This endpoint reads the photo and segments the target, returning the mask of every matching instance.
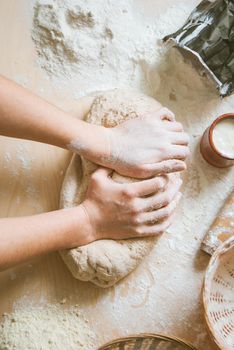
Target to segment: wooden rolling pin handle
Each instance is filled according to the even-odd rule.
[[[225,202],[217,217],[214,221],[204,239],[201,246],[201,249],[211,255],[212,255],[219,245],[229,238],[234,235],[234,189],[228,198]]]

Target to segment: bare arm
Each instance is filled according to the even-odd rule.
[[[182,181],[170,174],[171,180],[159,177],[130,184],[118,184],[109,177],[111,171],[103,168],[98,170],[94,173],[84,202],[76,207],[25,217],[0,219],[0,270],[10,267],[36,256],[58,250],[71,248],[84,245],[96,240],[106,238],[121,239],[132,237],[153,236],[161,233],[170,225],[173,213],[180,197],[179,189]]]
[[[10,80],[0,76],[0,135],[36,141],[54,145],[63,148],[67,148],[72,140],[78,138],[81,144],[87,144],[87,147],[91,147],[89,143],[94,135],[97,137],[99,136],[97,131],[99,127],[86,123],[63,111]],[[97,140],[97,146],[104,139],[100,136],[100,140]]]
[[[69,248],[89,243],[92,240],[85,228],[86,227],[87,217],[82,207],[78,207],[67,210],[61,210],[30,216],[14,218],[4,218],[0,219],[0,235],[1,239],[0,250],[0,269],[4,269],[25,261],[33,257],[61,249]]]
[[[92,125],[80,120],[45,101],[12,81],[0,76],[0,134],[7,136],[32,140],[47,143],[60,147],[70,149],[103,166],[114,169],[121,174],[141,178],[145,178],[160,174],[184,170],[185,166],[184,160],[188,154],[188,138],[181,125],[173,120],[173,114],[168,110],[164,108],[141,119],[130,120],[114,128],[109,129],[101,126]],[[162,119],[169,119],[172,121],[166,121]]]

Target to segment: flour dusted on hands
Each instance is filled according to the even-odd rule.
[[[158,237],[153,238],[119,240],[101,240],[93,242],[85,246],[79,247],[74,249],[61,251],[61,255],[74,277],[86,281],[90,281],[102,287],[108,287],[114,284],[135,269],[144,257],[150,252]],[[133,119],[147,112],[152,112],[160,106],[157,101],[143,94],[129,90],[112,90],[96,97],[86,118],[87,122],[108,127],[113,127],[129,119]],[[75,154],[67,171],[61,193],[61,208],[68,208],[80,204],[84,199],[90,180],[92,174],[97,167],[95,164]],[[114,172],[112,177],[114,181],[121,183],[127,183],[137,180],[127,177],[121,176]]]

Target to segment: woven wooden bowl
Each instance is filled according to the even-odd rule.
[[[135,335],[124,338],[120,338],[104,345],[98,350],[197,350],[190,345],[185,343],[181,340],[177,338],[173,338],[166,336],[158,334],[147,334],[143,334]]]
[[[223,350],[234,350],[234,236],[221,245],[214,254],[211,259],[206,273],[203,290],[203,301],[206,321],[210,332],[213,339],[219,348]]]

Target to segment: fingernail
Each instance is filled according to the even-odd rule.
[[[172,111],[167,108],[165,108],[166,115],[167,115],[173,118],[174,120],[175,116],[175,115]]]
[[[163,116],[168,117],[173,120],[175,120],[175,114],[167,108],[165,107],[163,107],[160,111],[162,115]]]
[[[179,163],[179,161],[175,163],[175,166],[177,166],[179,170],[182,170],[186,169],[186,166],[184,162],[180,161]]]

